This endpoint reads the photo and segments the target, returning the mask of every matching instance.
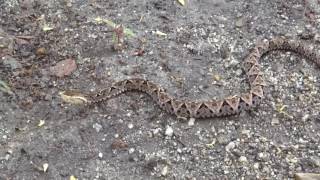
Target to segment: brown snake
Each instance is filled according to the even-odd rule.
[[[182,117],[205,118],[225,116],[237,114],[245,110],[248,110],[259,105],[264,97],[264,93],[263,89],[266,84],[262,73],[260,69],[259,60],[262,56],[271,51],[281,50],[294,52],[305,57],[320,67],[320,54],[314,49],[307,46],[302,42],[295,40],[290,40],[281,37],[257,43],[256,45],[244,60],[243,68],[248,78],[251,87],[249,92],[240,95],[236,95],[219,100],[196,101],[180,100],[170,96],[165,90],[156,84],[144,79],[134,78],[136,79],[128,79],[117,82],[110,87],[93,94],[85,96],[87,104],[95,104],[109,99],[128,91],[140,91],[146,93],[151,96],[154,101],[165,111],[178,117]]]

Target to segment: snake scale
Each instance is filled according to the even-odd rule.
[[[264,88],[266,85],[262,72],[260,69],[259,59],[271,51],[276,51],[278,50],[294,52],[308,59],[313,62],[318,66],[320,66],[320,54],[313,48],[300,41],[288,39],[281,37],[280,37],[258,42],[255,47],[251,49],[250,53],[246,56],[243,62],[243,68],[250,84],[250,89],[248,92],[238,95],[231,96],[220,100],[215,100],[211,99],[206,101],[198,101],[180,100],[173,97],[168,94],[165,89],[154,83],[144,79],[135,78],[133,79],[128,79],[117,82],[110,87],[99,91],[90,95],[86,95],[86,102],[89,104],[95,104],[117,96],[128,91],[138,91],[146,93],[151,96],[154,101],[164,110],[179,117],[190,118],[188,117],[197,118],[207,118],[225,116],[234,115],[246,110],[252,109],[260,104],[264,96]]]

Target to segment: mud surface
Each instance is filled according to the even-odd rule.
[[[59,96],[60,90],[77,89],[82,92],[94,92],[124,78],[141,77],[148,78],[168,89],[171,94],[181,98],[200,99],[219,98],[245,91],[248,87],[241,65],[243,58],[258,40],[279,36],[302,40],[320,48],[320,9],[317,1],[287,0],[220,0],[188,1],[184,7],[175,1],[145,0],[129,1],[125,0],[107,1],[59,0],[55,1],[33,0],[0,0],[0,80],[9,86],[13,95],[0,90],[0,179],[68,179],[72,176],[82,179],[154,179],[158,178],[177,179],[241,179],[288,179],[298,172],[320,172],[320,97],[319,68],[296,54],[285,52],[273,52],[261,60],[268,84],[264,101],[259,108],[236,116],[195,121],[178,119],[165,113],[146,95],[138,93],[129,93],[90,108],[66,104]],[[107,19],[132,30],[136,37],[125,35],[122,50],[114,51],[114,28],[103,22]],[[59,77],[51,70],[58,62],[69,59],[76,61],[76,69]],[[49,168],[44,172],[43,165],[47,163]],[[138,53],[143,48],[144,53]]]

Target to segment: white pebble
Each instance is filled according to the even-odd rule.
[[[240,156],[239,161],[240,162],[244,163],[248,161],[246,157],[244,156]]]
[[[190,118],[188,122],[188,126],[194,126],[195,122],[195,118]]]
[[[101,132],[99,131],[103,128],[102,127],[100,124],[96,123],[92,125],[94,126],[93,127],[96,131],[97,132]]]
[[[130,153],[128,154],[131,154],[135,152],[135,149],[134,148],[130,148],[128,152]]]
[[[131,123],[129,123],[128,126],[129,129],[131,129],[135,126]]]
[[[103,153],[99,152],[98,157],[101,158],[103,157]]]
[[[171,126],[167,126],[166,131],[165,129],[165,134],[166,136],[171,137],[173,135],[173,131],[174,132],[172,127]]]

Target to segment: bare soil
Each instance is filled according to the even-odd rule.
[[[267,78],[266,97],[260,107],[236,116],[195,121],[181,120],[162,111],[146,94],[128,93],[93,107],[77,106],[65,103],[58,94],[61,90],[76,89],[82,92],[95,92],[125,78],[139,77],[148,78],[166,88],[170,94],[180,98],[200,99],[219,98],[243,92],[249,88],[240,64],[243,58],[258,40],[279,36],[302,40],[319,48],[320,38],[320,1],[308,0],[222,0],[186,1],[185,7],[173,0],[126,0],[108,1],[58,0],[54,1],[34,0],[0,0],[0,80],[9,86],[13,95],[0,90],[0,179],[68,179],[73,176],[79,179],[239,179],[290,179],[298,172],[320,172],[320,83],[319,68],[296,54],[284,52],[273,52],[260,60]],[[125,35],[122,50],[114,50],[114,28],[102,21],[109,20],[134,32],[135,37]],[[59,62],[67,59],[75,60],[77,67],[72,73],[58,78],[50,69]],[[48,170],[42,169],[47,162]],[[142,48],[145,53],[137,54]]]

